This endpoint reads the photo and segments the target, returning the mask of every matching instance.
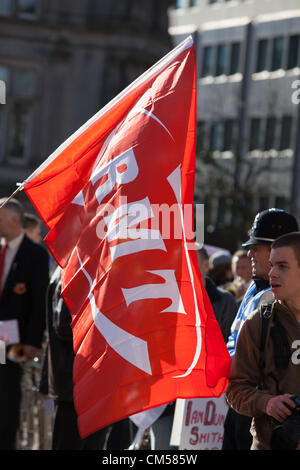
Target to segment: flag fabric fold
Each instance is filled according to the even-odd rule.
[[[193,240],[189,240],[188,208],[193,205],[195,164],[196,106],[196,68],[193,41],[188,38],[138,79],[82,127],[51,155],[23,184],[26,193],[50,230],[46,238],[47,245],[62,269],[62,295],[71,312],[75,357],[73,374],[74,380],[74,398],[80,434],[84,437],[105,426],[142,411],[168,403],[178,398],[220,396],[226,390],[231,361],[200,276]]]

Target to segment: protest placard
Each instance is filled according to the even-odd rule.
[[[177,400],[176,405],[171,440],[171,445],[178,445],[180,450],[221,450],[223,441],[224,429],[224,422],[228,407],[224,394],[219,398],[191,399]]]

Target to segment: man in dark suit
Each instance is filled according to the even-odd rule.
[[[23,228],[23,209],[21,204],[13,199],[0,209],[0,235],[1,239],[0,264],[0,321],[17,320],[19,336],[19,341],[22,345],[25,357],[29,360],[33,359],[41,345],[45,327],[45,302],[46,292],[49,280],[49,260],[47,251],[40,245],[29,239],[25,234]],[[16,435],[19,423],[21,396],[21,389],[22,369],[18,362],[13,361],[6,357],[6,364],[0,365],[0,449],[16,449]],[[0,206],[6,199],[0,199]],[[8,355],[11,346],[7,346]]]
[[[110,427],[105,428],[98,431],[84,439],[81,439],[78,428],[77,421],[77,417],[74,405],[73,394],[73,364],[74,358],[73,341],[73,337],[71,325],[71,315],[61,295],[61,268],[57,267],[53,274],[52,274],[46,297],[46,347],[43,362],[40,386],[40,392],[54,399],[55,403],[55,414],[52,437],[52,450],[103,450],[110,435]]]

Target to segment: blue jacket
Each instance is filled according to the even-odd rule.
[[[256,309],[262,300],[266,297],[266,293],[271,294],[271,292],[268,281],[258,280],[253,280],[247,290],[245,294],[236,316],[232,324],[231,328],[231,332],[227,343],[227,347],[230,355],[233,361],[235,353],[237,342],[238,336],[245,321],[249,314]],[[271,298],[271,295],[268,295],[268,298]]]

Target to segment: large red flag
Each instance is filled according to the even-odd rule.
[[[188,243],[186,214],[193,203],[195,163],[196,86],[195,52],[192,39],[188,38],[130,86],[82,127],[49,157],[23,184],[27,194],[50,230],[45,242],[63,269],[63,296],[71,311],[75,355],[74,368],[74,398],[80,434],[84,437],[105,426],[141,411],[170,402],[178,398],[220,396],[226,389],[231,361],[201,279],[193,242]]]

